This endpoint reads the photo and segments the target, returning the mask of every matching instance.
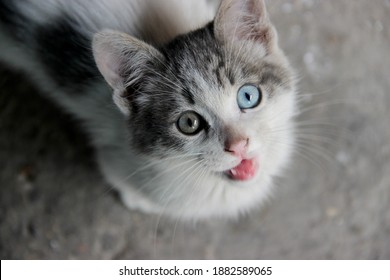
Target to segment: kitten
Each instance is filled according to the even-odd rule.
[[[211,1],[147,0],[111,0],[73,1],[63,0],[19,1],[0,0],[0,37],[1,59],[13,66],[28,71],[46,95],[82,121],[96,150],[98,163],[108,182],[116,189],[127,207],[153,213],[161,213],[181,219],[202,219],[214,217],[235,217],[261,204],[272,188],[272,179],[279,175],[289,161],[294,140],[294,116],[296,112],[296,99],[294,78],[286,58],[278,46],[277,34],[268,17],[263,0],[223,0],[218,7]]]

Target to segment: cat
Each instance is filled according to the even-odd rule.
[[[236,218],[261,205],[272,189],[273,181],[290,162],[294,140],[294,117],[297,113],[296,88],[293,70],[278,43],[277,33],[270,20],[263,0],[182,1],[178,0],[90,0],[36,0],[0,0],[0,59],[13,67],[26,71],[48,97],[79,119],[91,139],[101,171],[110,185],[118,191],[123,202],[128,208],[145,212],[162,214],[182,220],[200,220],[214,218]]]

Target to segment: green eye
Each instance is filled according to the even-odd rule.
[[[261,92],[256,86],[250,85],[243,85],[239,90],[237,94],[237,103],[240,109],[249,109],[257,107],[260,104],[261,100]]]
[[[186,135],[195,135],[199,133],[203,128],[203,120],[201,116],[195,112],[193,111],[185,111],[179,118],[177,122],[177,127],[180,132]]]

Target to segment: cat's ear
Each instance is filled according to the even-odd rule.
[[[138,81],[142,79],[150,62],[155,59],[161,58],[160,52],[150,45],[131,36],[124,33],[110,30],[105,30],[98,33],[94,36],[92,45],[94,58],[98,68],[108,84],[114,89],[114,101],[124,114],[130,114],[128,101],[129,102],[127,89]]]
[[[263,47],[266,53],[272,52],[277,45],[277,35],[275,30],[268,17],[265,5],[264,0],[222,0],[215,19],[214,28],[217,39],[218,39],[227,44],[242,43],[242,41],[250,41]]]

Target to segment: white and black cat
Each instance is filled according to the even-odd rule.
[[[218,8],[218,1],[182,0],[34,0],[0,0],[0,57],[2,61],[28,72],[46,95],[82,121],[95,147],[99,165],[108,182],[119,192],[127,207],[149,212],[162,213],[182,219],[201,219],[213,217],[234,217],[260,205],[271,189],[273,177],[279,175],[290,159],[294,137],[294,116],[296,112],[296,98],[294,77],[285,56],[278,46],[276,31],[269,20],[263,0],[223,0]]]

